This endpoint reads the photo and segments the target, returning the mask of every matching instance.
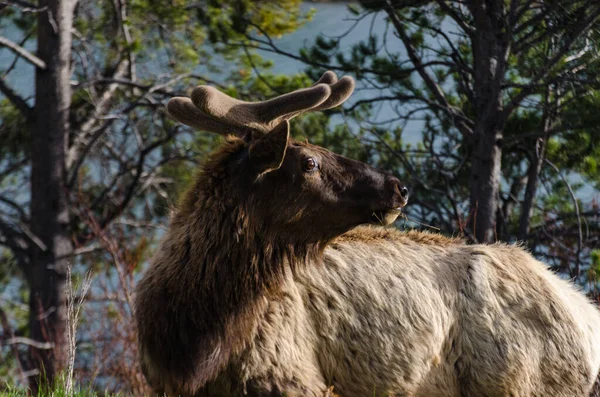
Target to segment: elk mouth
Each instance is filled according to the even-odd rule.
[[[401,206],[398,207],[380,210],[376,210],[372,212],[370,219],[370,223],[380,225],[387,226],[393,223],[398,217],[401,213]]]

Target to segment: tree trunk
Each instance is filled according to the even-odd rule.
[[[492,130],[488,132],[482,132],[476,135],[475,140],[474,151],[472,155],[471,190],[471,212],[474,235],[478,242],[492,242],[496,240],[496,211],[498,207],[499,196],[499,189],[501,170],[501,149],[498,143],[502,136],[501,130]]]
[[[503,2],[494,0],[481,0],[467,3],[473,18],[476,29],[472,36],[475,103],[476,116],[474,129],[471,176],[471,195],[470,199],[473,234],[478,242],[493,242],[496,238],[496,215],[499,199],[499,191],[502,151],[501,144],[506,117],[503,112],[502,89],[508,56],[510,51],[509,36],[505,33],[506,17]]]
[[[69,128],[68,118],[71,98],[70,80],[71,35],[75,2],[71,0],[40,0],[39,7],[48,11],[38,13],[38,55],[46,64],[46,69],[37,69],[35,81],[36,87],[35,106],[36,122],[32,136],[31,171],[31,231],[43,242],[33,249],[29,272],[30,296],[30,338],[40,342],[54,344],[52,349],[31,349],[32,360],[41,373],[44,380],[50,384],[64,367],[67,359],[67,345],[66,334],[67,326],[65,284],[67,267],[73,250],[68,231],[69,219],[65,181],[65,152]],[[38,389],[40,377],[35,377],[32,386],[34,391]]]

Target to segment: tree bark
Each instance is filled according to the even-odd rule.
[[[488,132],[483,131],[476,134],[474,150],[472,157],[471,182],[471,208],[473,228],[473,233],[478,242],[492,242],[496,240],[496,211],[498,207],[499,197],[499,190],[501,171],[501,158],[502,152],[499,143],[502,137],[502,129],[492,129]]]
[[[499,192],[502,150],[501,145],[506,118],[503,111],[502,88],[510,46],[509,36],[505,30],[506,22],[504,3],[494,0],[476,0],[469,3],[469,9],[472,15],[476,30],[472,39],[475,101],[475,109],[476,113],[474,131],[471,176],[471,195],[470,199],[473,233],[478,242],[493,242],[496,238],[496,215],[499,199]]]
[[[46,63],[46,69],[36,69],[35,84],[35,110],[36,118],[31,147],[31,231],[43,242],[33,249],[28,280],[30,285],[30,337],[36,341],[52,343],[53,349],[31,349],[32,360],[42,376],[33,378],[32,388],[37,391],[41,378],[50,385],[66,364],[67,354],[66,332],[67,328],[65,282],[70,256],[73,250],[68,231],[69,217],[65,184],[65,156],[69,125],[69,110],[71,102],[71,93],[69,81],[71,73],[70,65],[73,15],[75,0],[40,0],[39,8],[47,8],[47,12],[38,12],[38,57]]]

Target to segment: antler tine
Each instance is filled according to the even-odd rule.
[[[339,80],[338,79],[335,73],[331,71],[326,71],[320,78],[317,82],[312,85],[322,84],[326,84],[330,85],[335,83]]]
[[[313,108],[301,110],[287,117],[288,120],[308,111],[316,111],[329,109],[340,105],[347,100],[352,93],[355,87],[354,79],[349,76],[345,76],[338,80],[336,75],[331,71],[327,71],[322,76],[315,84],[325,83],[329,85],[331,89],[331,94],[327,100],[321,104]]]
[[[314,108],[308,109],[309,112],[329,109],[340,105],[348,99],[354,90],[355,86],[354,79],[349,76],[345,76],[338,80],[334,73],[328,70],[319,80],[319,82],[324,81],[330,81],[331,94],[327,100]],[[307,111],[308,110],[303,110],[291,115],[290,119]],[[330,77],[333,76],[333,79]]]
[[[224,135],[227,134],[233,134],[239,136],[243,136],[247,131],[247,129],[224,123],[205,114],[196,107],[189,98],[181,97],[174,97],[167,103],[167,111],[173,118],[182,123],[197,129]]]
[[[210,86],[198,86],[192,91],[191,99],[193,103],[199,110],[224,123],[240,127],[251,128],[266,133],[283,120],[288,119],[287,115],[294,114],[306,109],[314,108],[327,100],[332,92],[327,84],[318,84],[312,87],[291,92],[266,101],[258,102],[246,102],[231,97]]]
[[[310,109],[312,111],[323,110],[328,109],[339,106],[348,99],[354,90],[355,86],[355,82],[353,78],[349,76],[344,76],[339,80],[330,85],[331,90],[331,94],[327,100],[314,108]]]

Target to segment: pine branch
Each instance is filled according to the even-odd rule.
[[[552,70],[567,53],[573,44],[584,32],[588,30],[591,26],[600,16],[600,7],[599,7],[589,14],[589,17],[583,20],[571,29],[572,31],[570,38],[563,44],[553,57],[546,62],[540,72],[535,76],[531,80],[527,87],[524,87],[520,93],[514,97],[504,111],[504,115],[510,115],[515,108],[519,106],[524,99],[533,93],[540,83],[550,84],[550,81],[545,80],[552,71]]]

